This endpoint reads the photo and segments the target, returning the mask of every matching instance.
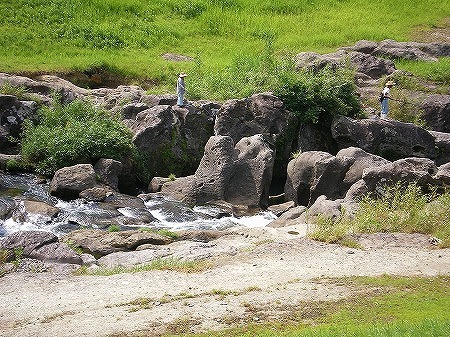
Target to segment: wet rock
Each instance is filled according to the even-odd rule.
[[[60,210],[57,208],[44,202],[35,201],[29,200],[24,200],[23,203],[25,212],[30,213],[43,215],[51,218],[56,217]]]

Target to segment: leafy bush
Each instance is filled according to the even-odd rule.
[[[356,86],[353,79],[353,73],[348,69],[340,69],[334,70],[327,67],[317,72],[308,71],[292,72],[285,72],[275,93],[285,103],[287,108],[298,115],[304,122],[309,121],[316,123],[323,117],[336,115],[355,116],[361,112],[361,108],[360,103],[356,94]]]
[[[58,105],[52,108],[44,107],[39,110],[39,121],[37,125],[28,120],[25,121],[22,143],[22,155],[24,160],[35,168],[37,172],[46,175],[51,175],[60,168],[81,163],[94,163],[102,157],[120,160],[126,157],[134,156],[137,151],[133,145],[131,131],[114,116],[104,110],[96,108],[87,102],[77,100],[65,106]]]

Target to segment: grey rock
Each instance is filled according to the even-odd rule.
[[[351,158],[354,160],[352,164],[346,173],[344,178],[342,182],[342,190],[346,191],[355,183],[362,178],[363,170],[367,168],[381,166],[389,163],[389,161],[383,158],[369,153],[359,148],[354,147],[350,147],[345,149],[340,150],[336,155],[337,158],[345,157],[347,158]]]
[[[328,153],[317,151],[302,152],[297,158],[290,161],[288,165],[287,176],[285,187],[286,200],[291,200],[300,205],[309,206],[321,195],[325,195],[331,199],[336,199],[344,196],[346,192],[343,189],[342,183],[346,173],[355,160],[345,157],[335,157]]]
[[[426,123],[427,127],[434,131],[450,133],[450,95],[430,95],[424,100],[420,106],[420,108],[422,111],[422,117]]]
[[[164,184],[170,181],[171,181],[171,179],[163,177],[153,177],[150,183],[149,182],[148,191],[150,193],[155,193],[160,192],[163,185]]]
[[[37,248],[30,253],[29,257],[43,261],[55,262],[60,263],[76,264],[81,265],[83,262],[79,254],[73,251],[67,244],[59,242],[53,242]]]
[[[40,231],[19,231],[13,233],[9,235],[0,242],[1,249],[13,250],[19,248],[23,249],[23,257],[29,257],[32,252],[36,249],[48,244],[58,242],[58,237],[52,233],[48,232]]]
[[[392,120],[380,120],[368,119],[356,120],[348,117],[338,116],[333,121],[331,128],[332,134],[338,145],[339,149],[343,149],[349,147],[358,147],[369,153],[377,155],[389,160],[394,160],[411,157],[423,157],[433,159],[437,157],[434,138],[429,132],[413,124],[399,122]]]
[[[279,217],[268,224],[267,227],[271,227],[276,228],[284,227],[301,223],[303,223],[304,222],[300,220],[300,216],[307,210],[307,207],[303,206],[298,206],[291,208],[285,212],[280,216]]]
[[[94,170],[97,174],[102,182],[116,190],[118,190],[119,175],[121,174],[122,168],[122,163],[116,160],[110,159],[100,158],[94,166]]]
[[[78,197],[80,192],[86,189],[94,187],[97,183],[96,178],[96,174],[91,164],[79,164],[72,166],[63,168],[56,171],[50,184],[50,193],[53,195],[58,196],[64,199],[73,199]]]
[[[429,132],[434,138],[438,154],[436,159],[435,160],[437,165],[441,165],[450,162],[450,133],[438,132],[433,131],[429,131]]]
[[[260,93],[251,96],[251,97],[238,100],[230,100],[224,103],[217,113],[214,128],[214,134],[218,136],[230,136],[233,140],[234,144],[238,143],[242,138],[261,134],[265,135],[267,140],[274,146],[276,155],[274,176],[285,176],[286,164],[292,152],[296,150],[294,147],[295,140],[293,136],[296,132],[298,121],[297,117],[293,113],[286,110],[282,101],[271,93]]]
[[[69,242],[75,246],[81,248],[83,252],[91,254],[96,258],[116,252],[123,251],[130,251],[134,250],[139,246],[145,244],[165,245],[171,242],[170,238],[152,232],[133,230],[118,232],[107,232],[99,230],[76,230],[64,236],[64,241]]]
[[[30,213],[43,215],[51,218],[56,216],[59,212],[59,209],[55,207],[44,202],[29,200],[24,200],[23,203],[25,212]]]
[[[154,260],[165,257],[171,254],[170,248],[165,247],[164,248],[150,249],[128,252],[115,252],[99,258],[97,262],[99,266],[104,267],[110,268],[119,267],[124,267],[128,268],[132,267],[136,265],[140,265],[149,263]]]

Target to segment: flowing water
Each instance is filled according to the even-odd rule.
[[[21,230],[40,230],[49,231],[59,235],[81,228],[94,228],[107,229],[113,225],[117,226],[121,229],[126,229],[147,227],[157,229],[179,230],[192,229],[224,229],[240,225],[250,227],[263,227],[276,218],[272,212],[262,212],[256,215],[237,218],[224,213],[222,209],[212,206],[197,206],[192,208],[180,202],[174,201],[157,194],[148,196],[141,207],[132,206],[137,202],[132,202],[122,207],[116,207],[104,202],[92,202],[81,199],[66,201],[57,198],[49,194],[49,183],[29,174],[13,175],[7,175],[0,173],[0,237]],[[24,205],[24,201],[39,201],[59,209],[56,216],[50,216],[28,212]]]

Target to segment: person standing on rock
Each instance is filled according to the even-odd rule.
[[[381,102],[381,112],[380,117],[381,119],[385,119],[387,117],[388,111],[389,110],[388,103],[389,99],[391,99],[390,94],[390,90],[396,83],[392,81],[388,81],[385,86],[385,87],[382,92],[383,98]]]
[[[177,82],[177,97],[178,95],[177,105],[181,107],[184,103],[185,85],[184,77],[185,77],[188,75],[182,72],[181,74],[180,72]]]

